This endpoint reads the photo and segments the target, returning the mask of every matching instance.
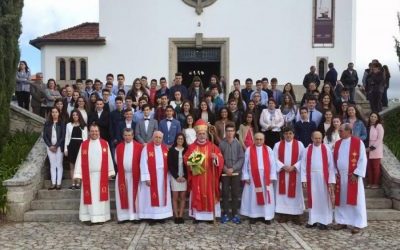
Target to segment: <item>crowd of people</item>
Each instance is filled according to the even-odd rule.
[[[303,83],[306,91],[301,100],[297,100],[292,83],[286,83],[282,90],[278,89],[278,79],[265,77],[259,80],[246,79],[243,88],[239,79],[234,79],[232,92],[225,92],[227,84],[216,76],[211,77],[208,88],[204,88],[201,77],[194,76],[188,89],[183,83],[182,73],[176,73],[170,88],[165,77],[148,82],[147,77],[136,78],[130,87],[126,86],[124,74],[118,74],[116,85],[113,74],[107,74],[105,84],[98,80],[78,80],[73,84],[60,88],[54,79],[49,79],[44,87],[39,74],[36,81],[30,81],[30,73],[26,62],[21,61],[17,75],[16,97],[20,106],[29,109],[29,101],[33,112],[47,118],[42,134],[48,151],[52,184],[50,190],[61,190],[64,155],[70,164],[71,189],[82,190],[80,220],[96,223],[110,220],[110,209],[108,193],[108,178],[116,174],[116,197],[118,221],[146,219],[157,221],[173,216],[176,223],[182,223],[187,193],[191,193],[189,214],[195,221],[220,219],[222,223],[241,223],[240,214],[251,218],[250,223],[255,223],[259,217],[268,224],[278,214],[278,221],[300,223],[300,216],[304,211],[304,200],[302,186],[307,190],[307,206],[310,212],[307,227],[317,226],[324,230],[332,221],[335,208],[335,220],[339,226],[352,225],[354,233],[366,226],[365,194],[362,177],[368,176],[367,188],[379,188],[380,172],[380,160],[383,154],[383,137],[384,131],[379,113],[387,103],[385,99],[390,77],[387,67],[374,60],[364,74],[361,86],[370,101],[372,112],[367,119],[363,118],[355,102],[355,89],[359,83],[357,73],[352,62],[339,78],[332,62],[322,84],[313,65],[305,76]]]

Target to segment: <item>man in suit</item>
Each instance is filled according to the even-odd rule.
[[[151,118],[151,108],[149,104],[145,104],[142,108],[143,112],[143,119],[141,119],[136,123],[135,132],[135,137],[137,141],[145,145],[152,140],[153,133],[158,130],[158,123],[155,119]]]
[[[124,119],[123,105],[123,101],[122,97],[116,97],[115,101],[116,109],[110,113],[110,135],[111,141],[110,148],[113,147],[115,147],[118,142],[119,142],[117,139],[117,134],[116,132],[120,122],[122,122]],[[114,151],[111,148],[112,152]]]
[[[278,89],[277,88],[278,82],[277,78],[272,78],[271,81],[271,88],[273,100],[274,98],[277,104],[276,107],[278,108],[282,103],[282,91]]]
[[[179,121],[173,118],[174,114],[174,110],[172,106],[168,105],[165,112],[166,114],[166,118],[160,121],[159,127],[161,132],[164,134],[163,141],[163,143],[170,147],[170,146],[174,143],[176,135],[181,132],[181,126]]]
[[[94,123],[98,125],[100,132],[100,137],[108,142],[110,138],[109,131],[109,122],[110,124],[109,114],[110,113],[105,110],[104,109],[104,102],[101,98],[96,101],[96,108],[94,112],[90,114],[88,120],[88,124],[92,124]]]
[[[345,88],[348,88],[350,92],[350,100],[353,101],[354,101],[355,97],[355,87],[357,86],[359,79],[357,73],[358,72],[354,69],[354,65],[353,63],[349,63],[347,69],[343,71],[340,80]]]
[[[135,123],[133,120],[133,110],[131,109],[126,109],[124,112],[124,118],[126,118],[119,122],[118,126],[115,131],[115,138],[119,144],[123,139],[123,133],[124,129],[128,128],[134,130],[135,128]]]
[[[316,126],[315,122],[309,119],[309,111],[307,107],[301,107],[299,110],[300,115],[300,119],[295,123],[295,139],[303,143],[304,147],[306,147],[312,142],[311,140],[311,136],[313,132],[317,130],[317,126]]]
[[[324,83],[330,83],[333,88],[336,86],[337,78],[338,74],[335,68],[333,63],[329,63],[328,66],[329,69],[325,76]]]
[[[245,88],[241,90],[242,98],[245,102],[247,105],[249,101],[250,101],[252,92],[253,92],[252,85],[253,87],[253,82],[251,78],[247,78],[245,82]]]

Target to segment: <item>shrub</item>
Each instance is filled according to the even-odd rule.
[[[396,157],[400,160],[400,109],[398,109],[391,112],[384,117],[384,127],[385,131],[384,142],[390,149]]]
[[[0,154],[0,214],[6,213],[7,209],[7,190],[1,183],[5,180],[12,178],[17,171],[19,166],[26,158],[28,154],[39,137],[39,133],[31,132],[24,132],[18,131],[13,135],[8,138],[6,145],[2,148],[2,152]]]

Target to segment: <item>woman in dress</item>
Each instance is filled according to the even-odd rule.
[[[79,110],[85,123],[87,124],[88,118],[87,108],[86,101],[84,97],[78,97],[77,101],[75,105],[75,109]]]
[[[282,97],[282,103],[280,108],[285,122],[284,121],[284,126],[292,127],[293,129],[296,116],[297,108],[291,95],[287,93],[284,93]]]
[[[245,120],[243,124],[240,125],[238,132],[239,141],[245,150],[254,144],[254,134],[258,132],[258,127],[257,122],[255,118],[255,114],[251,112],[246,112],[244,116],[245,116]]]
[[[296,98],[293,88],[292,84],[289,82],[285,84],[282,92],[284,92],[281,94],[290,94],[290,95],[292,98],[294,103],[296,103]]]
[[[211,112],[210,108],[207,102],[208,101],[202,100],[200,103],[200,109],[197,111],[196,116],[196,120],[201,119],[210,124],[213,125],[215,124],[215,116],[213,112]]]
[[[363,120],[359,111],[356,107],[355,105],[349,105],[347,109],[347,119],[343,122],[348,123],[352,126],[352,135],[358,137],[364,142],[367,138],[367,130]]]
[[[168,156],[167,158],[168,162],[168,166],[169,172],[172,178],[171,179],[172,203],[174,215],[175,219],[174,220],[175,224],[183,224],[184,222],[183,215],[185,207],[186,200],[187,182],[187,170],[183,162],[183,156],[187,149],[187,145],[185,137],[182,133],[178,133],[176,137],[174,143],[168,152]]]
[[[29,110],[30,96],[30,87],[31,73],[26,61],[20,61],[19,65],[18,70],[16,73],[16,84],[15,93],[19,107],[26,108],[24,109]]]
[[[232,118],[232,114],[229,110],[228,108],[224,107],[222,108],[221,108],[218,115],[219,119],[215,123],[215,130],[212,126],[210,129],[210,133],[214,135],[215,142],[218,146],[220,142],[225,138],[225,134],[226,130],[225,129],[228,124],[235,126],[235,124]]]
[[[50,109],[50,113],[46,122],[43,129],[43,139],[47,147],[47,152],[50,164],[50,168],[51,180],[52,184],[49,190],[55,190],[53,189],[61,190],[61,185],[63,170],[63,155],[65,136],[65,124],[61,120],[60,110],[56,106]]]
[[[186,100],[187,101],[183,101],[182,106],[182,110],[178,115],[177,113],[176,118],[180,123],[182,128],[186,126],[187,116],[191,114],[193,114],[192,111],[192,106],[190,101]]]
[[[70,118],[70,122],[66,126],[65,141],[65,145],[64,154],[67,158],[70,166],[70,172],[72,183],[70,189],[74,190],[76,189],[80,189],[80,185],[79,180],[73,178],[75,168],[75,164],[78,153],[82,142],[87,139],[88,135],[87,128],[82,116],[79,110],[76,109],[71,112]]]
[[[47,87],[44,92],[45,92],[46,108],[46,116],[50,111],[50,110],[54,105],[56,99],[58,99],[62,98],[61,94],[60,93],[57,89],[57,87],[56,83],[54,79],[49,79],[47,82]]]
[[[366,150],[368,154],[368,183],[367,187],[374,188],[372,189],[379,188],[379,183],[381,176],[381,160],[383,157],[383,149],[384,127],[383,129],[381,118],[379,114],[375,112],[372,112],[369,117],[368,127],[369,135],[368,146]]]
[[[323,118],[317,129],[319,131],[322,133],[324,139],[324,137],[329,128],[331,127],[332,123],[333,114],[331,110],[326,110],[323,114]]]
[[[182,110],[182,103],[183,105],[182,95],[180,91],[178,89],[174,94],[174,100],[170,101],[170,104],[173,108],[175,112],[175,116],[177,117],[180,112],[181,114]]]
[[[183,131],[184,136],[185,134],[187,144],[190,145],[196,140],[196,132],[194,128],[193,127],[194,123],[194,119],[193,115],[189,114],[188,116],[187,114],[185,125]]]
[[[336,141],[340,140],[339,131],[339,129],[342,123],[340,117],[337,116],[332,119],[332,123],[328,130],[327,131],[323,140],[324,144],[326,144],[333,151]]]
[[[56,99],[54,103],[54,107],[57,107],[60,111],[60,117],[61,121],[65,124],[67,124],[69,120],[69,118],[68,114],[66,110],[66,107],[64,107],[64,103],[62,99],[60,98],[58,99]]]
[[[280,133],[281,129],[284,125],[284,119],[280,109],[276,109],[276,102],[273,98],[268,100],[268,108],[263,110],[260,116],[260,122],[261,130],[265,135],[265,139],[266,145],[267,145],[271,148],[273,148],[276,142],[280,141]]]

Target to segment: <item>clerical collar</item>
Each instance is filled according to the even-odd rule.
[[[288,141],[285,140],[286,143],[291,144],[293,141],[294,140]]]
[[[200,142],[197,138],[195,142],[196,142],[196,144],[200,145],[204,145],[209,141],[205,140],[204,142]]]

